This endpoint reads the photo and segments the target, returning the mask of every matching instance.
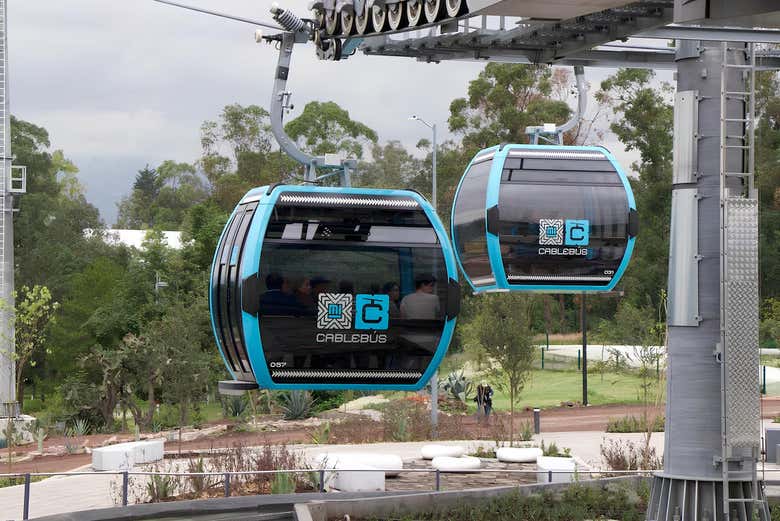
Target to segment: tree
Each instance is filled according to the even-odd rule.
[[[240,198],[252,187],[290,180],[297,165],[293,160],[280,152],[272,150],[273,137],[270,130],[269,113],[264,109],[255,105],[243,106],[239,104],[225,106],[217,121],[205,121],[201,127],[202,158],[197,162],[210,184],[211,194],[211,201],[224,210],[232,210]]]
[[[362,123],[351,119],[348,112],[334,102],[320,102],[314,101],[306,104],[301,114],[285,126],[286,132],[305,150],[317,156],[323,156],[327,154],[345,153],[348,157],[362,159],[365,145],[377,143],[377,135],[375,131]]]
[[[466,343],[479,346],[492,365],[491,372],[498,385],[509,392],[510,406],[510,444],[513,444],[515,406],[526,383],[530,377],[536,350],[533,340],[533,321],[534,309],[539,297],[532,295],[516,293],[500,293],[474,299],[471,318],[463,328],[462,334]]]
[[[14,356],[16,367],[16,392],[17,400],[22,406],[24,402],[24,374],[29,365],[34,367],[37,362],[36,357],[41,356],[41,351],[45,343],[49,325],[54,321],[54,316],[59,306],[58,302],[53,302],[51,294],[48,288],[37,285],[31,288],[24,286],[18,291],[14,292],[15,307],[11,315],[14,317],[15,347]]]
[[[361,162],[359,166],[359,173],[357,181],[363,186],[386,188],[404,188],[421,189],[422,193],[430,192],[430,167],[425,165],[422,161],[409,154],[399,141],[390,141],[383,145],[374,144],[371,148],[372,161]]]
[[[123,198],[119,205],[117,228],[143,229],[154,228],[170,230],[176,230],[180,228],[188,210],[206,199],[208,194],[201,177],[197,174],[194,165],[167,160],[154,169],[147,166],[138,172],[131,195]]]
[[[28,191],[22,200],[14,220],[15,276],[17,285],[46,286],[51,292],[54,300],[61,300],[65,283],[70,274],[77,271],[90,262],[94,254],[103,247],[83,236],[83,230],[87,228],[98,229],[102,227],[98,210],[86,201],[83,190],[76,177],[78,170],[59,150],[49,151],[49,136],[46,130],[31,123],[11,117],[11,139],[16,162],[27,166]]]
[[[759,196],[759,249],[760,257],[759,266],[761,294],[764,299],[773,298],[780,298],[780,259],[777,254],[780,249],[780,152],[780,83],[776,72],[762,72],[757,74],[756,97],[758,122],[756,132],[756,184]]]
[[[631,180],[639,214],[640,228],[632,261],[624,279],[627,296],[638,306],[649,305],[656,309],[659,305],[660,290],[666,287],[667,279],[671,204],[673,107],[668,98],[672,90],[668,84],[661,84],[660,89],[651,85],[654,73],[647,69],[622,69],[603,81],[597,99],[611,107],[612,111],[611,129],[629,151],[636,150],[640,155],[640,160],[631,166],[638,174],[638,179]]]
[[[472,155],[478,150],[501,143],[527,143],[526,126],[555,122],[560,124],[566,121],[572,112],[565,101],[551,99],[554,84],[551,67],[545,66],[489,63],[476,79],[469,82],[468,97],[455,99],[450,105],[449,127],[451,131],[463,135],[463,147]]]

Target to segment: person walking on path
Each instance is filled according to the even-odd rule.
[[[477,405],[476,412],[477,422],[480,423],[482,418],[485,413],[484,388],[482,384],[479,384],[476,389],[476,395],[474,399]]]
[[[483,388],[483,392],[484,412],[486,421],[489,421],[489,418],[492,411],[492,401],[493,391],[491,385],[485,385]]]

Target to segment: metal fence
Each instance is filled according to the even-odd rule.
[[[456,474],[494,473],[537,476],[537,484],[539,475],[546,475],[546,483],[553,483],[555,475],[569,475],[569,481],[576,480],[578,476],[595,474],[610,476],[646,475],[651,476],[659,470],[635,470],[619,471],[611,470],[567,471],[508,469],[480,469],[458,470],[420,469],[347,469],[317,468],[315,469],[291,469],[223,472],[162,472],[140,471],[85,471],[63,472],[17,473],[1,473],[0,478],[23,478],[24,492],[22,519],[28,521],[30,509],[30,491],[33,478],[37,477],[72,476],[122,476],[121,495],[121,506],[127,506],[130,480],[130,476],[140,476],[203,477],[222,477],[224,481],[224,497],[231,497],[231,481],[236,477],[247,476],[290,474],[316,474],[318,478],[318,492],[325,493],[326,479],[329,474],[356,472],[384,472],[393,474],[410,473],[420,473],[433,474],[431,491],[441,491],[441,478],[443,474]],[[780,485],[780,479],[776,480],[763,480],[766,485]],[[762,469],[759,473],[780,473],[780,469]]]
[[[320,493],[325,493],[327,478],[331,475],[337,473],[362,472],[384,472],[393,474],[410,473],[419,473],[432,474],[431,491],[441,491],[441,478],[443,474],[457,474],[493,473],[537,476],[546,475],[546,482],[552,483],[556,474],[560,474],[580,476],[593,474],[618,475],[649,475],[658,471],[650,470],[610,471],[549,471],[509,469],[479,469],[446,471],[437,469],[348,469],[317,468],[313,469],[292,469],[224,472],[173,472],[129,471],[98,471],[11,473],[0,474],[0,478],[20,478],[24,480],[22,519],[28,521],[30,510],[30,492],[34,477],[44,478],[58,476],[121,476],[121,506],[128,506],[130,476],[163,476],[189,478],[196,477],[221,477],[224,481],[224,497],[231,497],[231,482],[241,476],[250,476],[288,474],[314,474],[318,477],[316,485]]]

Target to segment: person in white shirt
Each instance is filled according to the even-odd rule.
[[[415,277],[415,283],[416,291],[404,297],[401,302],[400,307],[401,317],[405,319],[428,320],[435,320],[439,318],[440,312],[440,303],[439,298],[435,293],[435,288],[436,280],[434,276],[429,274],[422,274]]]

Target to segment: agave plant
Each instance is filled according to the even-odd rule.
[[[440,385],[441,389],[450,396],[464,403],[468,402],[472,396],[474,388],[473,382],[466,376],[462,370],[458,372],[451,372],[447,377]]]
[[[76,418],[73,422],[72,426],[71,431],[74,436],[79,437],[89,434],[91,428],[90,424],[88,420],[84,418]]]
[[[310,392],[301,390],[294,390],[288,393],[285,393],[280,396],[280,402],[283,412],[284,419],[291,420],[309,418],[312,414],[313,399]]]
[[[225,415],[232,418],[240,418],[246,411],[249,404],[247,398],[243,395],[236,396],[232,396],[228,397],[223,400],[223,406]]]

